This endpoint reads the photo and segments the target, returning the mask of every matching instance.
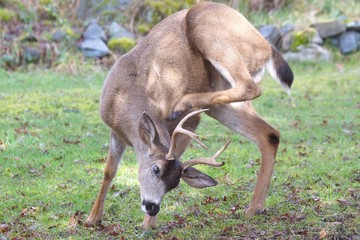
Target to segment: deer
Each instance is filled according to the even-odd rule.
[[[269,189],[280,139],[280,132],[270,125],[256,113],[251,101],[261,95],[259,84],[266,69],[275,80],[288,92],[293,82],[293,73],[288,64],[277,50],[267,42],[252,24],[239,12],[221,3],[201,2],[188,9],[182,10],[162,20],[129,52],[121,56],[114,64],[104,82],[100,102],[100,115],[105,124],[110,128],[109,148],[103,181],[98,195],[87,220],[88,225],[100,224],[102,218],[107,191],[116,174],[118,166],[126,147],[133,147],[139,166],[138,176],[140,189],[141,208],[145,214],[142,229],[156,228],[158,211],[165,194],[178,186],[181,179],[190,186],[196,188],[205,188],[217,185],[217,181],[193,167],[196,163],[219,167],[225,163],[215,161],[230,143],[228,142],[212,157],[179,161],[192,139],[205,147],[195,131],[200,122],[200,113],[204,113],[257,145],[261,155],[260,167],[251,201],[245,212],[246,218],[265,212],[265,199]]]

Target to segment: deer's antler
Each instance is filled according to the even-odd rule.
[[[183,163],[183,171],[190,167],[191,166],[198,164],[203,164],[212,166],[217,167],[223,166],[224,164],[224,162],[217,162],[216,159],[228,146],[231,142],[231,138],[226,144],[211,157],[209,158],[204,158],[192,159],[187,161]]]
[[[182,126],[186,120],[195,115],[208,110],[209,109],[203,109],[195,111],[194,111],[188,114],[179,122],[174,131],[171,137],[170,146],[169,151],[166,156],[166,159],[170,160],[174,160],[176,158],[173,156],[173,152],[176,145],[175,140],[176,142],[176,136],[179,132],[180,133],[184,134],[190,137],[200,144],[203,148],[207,149],[207,148],[200,140],[198,135],[190,131],[183,128]]]

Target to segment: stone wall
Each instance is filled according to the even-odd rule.
[[[39,31],[33,30],[31,34],[26,34],[24,28],[13,29],[9,28],[3,35],[1,46],[0,65],[9,69],[15,69],[20,65],[35,63],[44,63],[49,67],[56,62],[56,59],[65,51],[78,51],[82,53],[85,58],[103,58],[114,53],[119,56],[129,51],[144,34],[140,33],[136,34],[126,28],[115,21],[108,24],[99,24],[96,20],[86,22],[83,28],[71,29],[60,28],[50,29],[44,28],[48,33],[48,37],[44,39],[44,31]],[[292,24],[286,24],[282,26],[266,25],[259,26],[258,29],[263,36],[274,46],[283,53],[286,60],[301,61],[316,61],[320,60],[331,61],[331,53],[328,46],[335,46],[342,54],[347,55],[359,50],[360,42],[360,21],[353,21],[346,24],[336,20],[337,21],[319,22],[305,28],[299,28]],[[39,29],[45,30],[40,25]]]

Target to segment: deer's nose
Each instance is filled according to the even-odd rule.
[[[151,216],[155,216],[159,211],[160,210],[160,206],[159,205],[152,202],[146,201],[144,201],[143,204],[143,206],[145,206],[146,213]]]

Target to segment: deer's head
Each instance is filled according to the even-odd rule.
[[[218,167],[223,165],[223,162],[216,162],[215,160],[226,148],[230,142],[229,140],[213,157],[208,158],[192,159],[183,163],[180,162],[173,152],[175,148],[176,137],[178,133],[186,134],[197,142],[202,146],[206,148],[197,135],[181,127],[183,123],[192,116],[207,110],[199,110],[190,113],[181,120],[172,134],[170,144],[168,145],[161,142],[158,131],[154,123],[147,113],[143,113],[139,126],[139,131],[140,137],[147,149],[143,159],[140,162],[139,177],[141,196],[142,210],[150,216],[154,216],[159,212],[162,199],[166,193],[178,186],[181,178],[189,185],[196,188],[203,188],[217,185],[217,182],[209,176],[192,167],[194,164],[204,164]]]

